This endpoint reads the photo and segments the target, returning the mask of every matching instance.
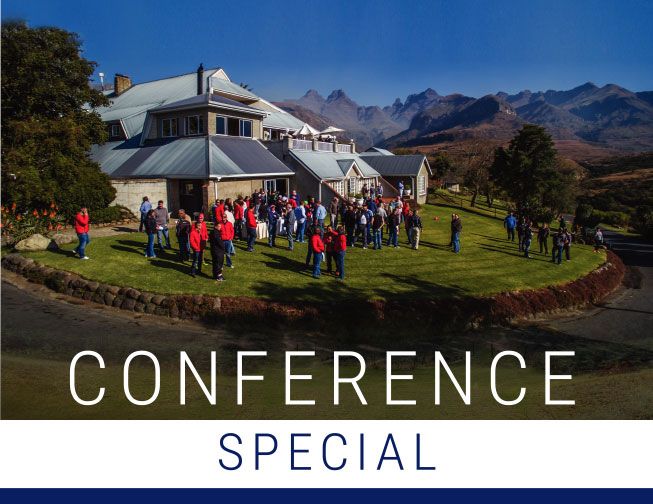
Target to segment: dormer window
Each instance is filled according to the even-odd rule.
[[[186,123],[185,127],[186,135],[199,135],[204,133],[203,117],[199,115],[191,116],[186,117]]]
[[[119,137],[121,136],[120,125],[118,124],[112,124],[110,128],[110,136],[113,138]]]
[[[252,137],[252,120],[242,119],[233,117],[223,116],[216,116],[216,133],[220,135]]]
[[[162,119],[162,132],[161,136],[164,138],[172,137],[176,137],[178,135],[177,131],[177,118],[172,118],[168,119]]]

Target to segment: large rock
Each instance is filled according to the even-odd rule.
[[[40,251],[47,250],[50,246],[51,240],[47,238],[42,235],[37,233],[25,239],[20,241],[15,245],[15,249],[19,251]]]
[[[52,241],[53,241],[59,246],[77,241],[77,237],[75,235],[68,233],[55,233],[52,237]]]

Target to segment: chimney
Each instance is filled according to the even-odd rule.
[[[197,95],[201,95],[204,94],[204,68],[202,62],[197,69]]]
[[[119,95],[130,88],[132,85],[131,79],[127,76],[122,74],[115,74],[114,79],[114,94]]]

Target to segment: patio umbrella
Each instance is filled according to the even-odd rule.
[[[314,136],[319,134],[319,131],[312,127],[306,123],[305,123],[300,130],[297,131],[296,135],[299,136]]]
[[[328,135],[336,133],[346,131],[343,129],[332,126],[330,126],[325,129],[321,131],[320,132],[321,135]]]

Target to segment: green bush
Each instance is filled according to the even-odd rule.
[[[99,209],[92,211],[89,209],[90,222],[95,224],[106,223],[135,218],[134,217],[133,213],[126,207],[119,205],[115,205]]]
[[[633,221],[633,226],[637,232],[647,239],[653,239],[653,207],[647,206],[639,206],[636,211]]]
[[[592,213],[592,220],[596,220],[597,224],[601,223],[613,225],[621,227],[627,227],[630,221],[630,215],[626,213],[622,212],[614,211],[606,211],[594,210]]]

